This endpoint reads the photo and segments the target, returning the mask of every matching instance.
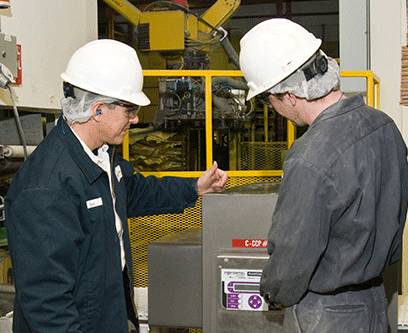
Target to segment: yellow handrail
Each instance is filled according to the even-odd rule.
[[[206,168],[210,167],[213,162],[213,142],[212,113],[212,77],[243,77],[242,71],[232,70],[144,70],[144,76],[159,77],[204,77],[205,87],[205,127],[206,149]],[[379,108],[379,96],[380,92],[379,88],[380,80],[371,70],[366,71],[343,71],[340,73],[341,77],[366,77],[366,84],[367,104],[372,107]],[[283,170],[241,170],[237,171],[229,170],[227,174],[231,177],[259,177],[282,176]],[[158,177],[168,176],[187,177],[199,177],[203,171],[157,171],[155,172],[141,172],[145,175],[154,175]],[[289,148],[295,140],[296,129],[292,122],[288,121],[287,140]],[[127,133],[123,143],[123,157],[129,161],[129,137]]]
[[[379,109],[380,107],[380,79],[375,75],[373,71],[369,70],[364,71],[344,71],[340,72],[341,77],[357,77],[366,78],[366,89],[367,105]]]

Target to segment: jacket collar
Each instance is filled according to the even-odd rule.
[[[58,120],[57,127],[57,132],[59,136],[65,144],[73,159],[83,173],[86,177],[89,183],[93,183],[104,171],[94,163],[86,153],[83,148],[81,144],[76,137],[61,115]]]
[[[343,99],[323,110],[320,114],[314,121],[311,125],[311,127],[315,126],[318,123],[324,120],[329,119],[351,111],[366,104],[365,103],[362,95],[356,95],[354,96]]]

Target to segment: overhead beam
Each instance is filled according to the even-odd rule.
[[[141,11],[129,1],[127,0],[103,0],[104,2],[124,17],[131,23],[136,26],[139,24],[141,13]]]

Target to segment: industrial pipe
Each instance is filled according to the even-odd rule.
[[[0,145],[0,150],[4,151],[3,152],[4,157],[9,158],[15,159],[20,158],[24,158],[24,148],[23,146],[13,145]],[[37,146],[27,146],[27,155],[29,155],[35,150]]]

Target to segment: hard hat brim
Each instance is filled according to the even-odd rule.
[[[90,92],[97,94],[99,94],[103,96],[110,97],[129,102],[136,105],[145,106],[149,105],[151,102],[149,98],[142,92],[138,92],[130,95],[122,96],[118,94],[117,95],[109,94],[109,95],[102,91],[96,88],[83,83],[76,80],[65,73],[62,73],[60,77],[65,81],[77,87]]]
[[[130,102],[134,104],[142,106],[146,106],[150,104],[151,102],[149,98],[142,92],[138,93],[135,96],[128,100]]]

